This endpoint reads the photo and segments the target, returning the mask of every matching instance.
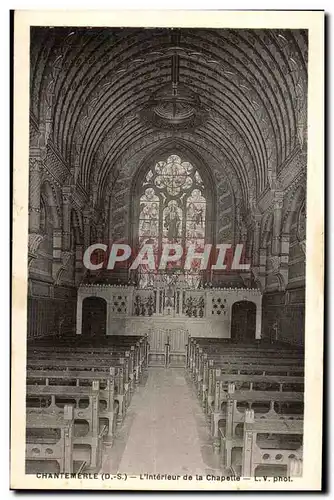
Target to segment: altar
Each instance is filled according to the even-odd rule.
[[[187,335],[195,336],[229,338],[247,333],[248,338],[261,339],[262,294],[258,289],[248,288],[210,288],[184,289],[175,287],[153,288],[140,289],[132,285],[122,285],[88,284],[78,287],[76,334],[85,334],[85,309],[94,308],[94,304],[100,304],[100,313],[95,316],[95,329],[99,324],[106,335],[140,335],[162,331],[187,331]]]

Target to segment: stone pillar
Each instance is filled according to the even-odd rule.
[[[75,268],[76,284],[79,285],[84,270],[83,267],[83,245],[76,245],[75,252]]]
[[[63,232],[62,230],[63,238],[63,243],[62,241],[64,251],[69,251],[71,248],[71,234],[70,229],[71,219],[70,221],[71,215],[71,187],[62,187],[63,215],[62,226]]]
[[[272,238],[272,255],[280,255],[280,243],[281,227],[282,219],[283,197],[283,192],[275,192],[274,211],[273,231]]]
[[[97,240],[98,242],[102,242],[103,238],[103,231],[104,227],[102,222],[98,224],[97,224],[96,228],[97,232]]]
[[[289,257],[290,239],[290,235],[288,234],[282,234],[281,236],[281,240],[280,253],[281,251],[280,260],[280,272],[284,279],[286,285],[288,284],[289,262]]]
[[[85,211],[83,212],[84,230],[84,252],[90,245],[90,237],[91,219],[91,215],[89,211]]]
[[[254,235],[253,237],[253,241],[250,236],[250,231],[248,231],[247,234],[247,238],[245,243],[246,247],[245,248],[245,252],[246,262],[251,262],[252,258],[252,254],[254,250]]]
[[[39,158],[30,157],[29,160],[29,231],[33,233],[38,233],[40,229],[40,209],[41,187],[41,162]]]
[[[53,231],[53,259],[58,261],[61,260],[62,248],[62,234],[61,229],[55,228]]]
[[[40,126],[40,130],[41,129],[45,147],[47,146],[48,140],[52,130],[52,110],[53,109],[49,108],[45,121],[45,125]]]
[[[78,294],[77,301],[76,321],[76,333],[77,335],[81,335],[82,333],[82,309],[83,297]]]
[[[285,255],[289,256],[290,244],[290,234],[284,233],[282,233],[281,238],[281,255]]]
[[[259,219],[255,220],[254,232],[254,236],[253,255],[253,265],[257,267],[258,266],[260,265],[260,247],[261,227],[261,223]]]

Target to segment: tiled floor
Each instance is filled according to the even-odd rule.
[[[219,464],[219,458],[213,454],[209,431],[202,410],[194,393],[191,384],[186,381],[184,369],[174,368],[149,368],[143,381],[134,394],[124,422],[118,433],[113,447],[107,450],[103,461],[102,472],[114,473],[118,471],[136,475],[141,473],[198,474],[207,474],[220,471]]]

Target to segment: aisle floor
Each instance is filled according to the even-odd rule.
[[[122,472],[135,475],[142,474],[209,474],[222,473],[219,464],[219,457],[213,453],[209,430],[202,410],[191,384],[185,379],[185,370],[178,368],[149,368],[141,383],[136,389],[125,419],[117,434],[113,447],[106,450],[102,465],[102,471],[111,473]]]

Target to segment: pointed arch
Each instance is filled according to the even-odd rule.
[[[197,252],[202,252],[206,243],[215,244],[216,232],[215,223],[217,219],[216,214],[216,187],[211,170],[197,153],[184,142],[172,140],[162,143],[152,153],[145,156],[138,169],[131,187],[131,219],[129,239],[133,248],[139,248],[148,243],[153,245],[156,261],[158,261],[163,245],[167,243],[176,243],[181,245],[184,249],[191,245],[195,246]],[[182,257],[177,263],[173,263],[171,271],[180,273],[187,282],[195,275],[195,282],[199,284],[202,273],[199,269],[199,261],[193,261],[193,268],[188,272],[183,271]],[[148,274],[153,270],[143,270],[142,280],[143,286],[147,281]]]
[[[193,167],[194,171],[198,172],[203,183],[202,194],[206,202],[206,235],[205,239],[210,243],[214,243],[215,238],[214,223],[216,219],[216,187],[211,170],[201,156],[190,147],[185,141],[175,140],[171,141],[169,140],[161,144],[146,156],[139,166],[131,187],[131,197],[132,203],[130,216],[131,220],[130,229],[129,240],[134,247],[138,242],[139,199],[142,194],[142,189],[145,177],[150,170],[157,164],[162,161],[166,161],[171,155],[175,155],[181,158],[182,162],[190,163]]]
[[[299,186],[296,191],[292,199],[291,203],[286,212],[285,219],[282,230],[282,234],[290,234],[291,227],[295,217],[302,205],[305,200],[306,194],[304,186]]]

